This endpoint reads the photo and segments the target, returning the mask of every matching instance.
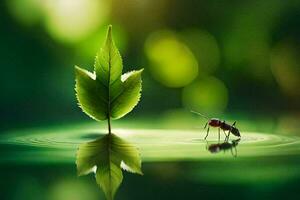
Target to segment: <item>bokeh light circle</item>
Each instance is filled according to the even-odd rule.
[[[213,35],[206,31],[196,29],[193,29],[185,31],[181,34],[184,41],[192,51],[196,58],[198,62],[199,68],[199,75],[203,74],[204,73],[210,73],[214,72],[217,68],[220,62],[220,52],[219,47],[217,41]]]
[[[14,17],[23,24],[31,26],[41,23],[51,37],[60,42],[70,44],[76,43],[85,39],[89,36],[97,31],[99,27],[105,23],[109,15],[111,2],[107,0],[36,0],[7,0],[7,5],[9,10]]]
[[[8,10],[12,15],[17,20],[24,25],[30,26],[34,25],[40,21],[43,15],[43,1],[37,0],[6,0]]]
[[[103,45],[103,41],[105,41],[107,30],[107,26],[102,26],[104,27],[99,28],[97,32],[86,39],[76,44],[76,50],[77,56],[87,60],[91,59],[95,59],[94,58],[96,54],[102,46]],[[114,41],[121,54],[126,51],[128,41],[128,37],[124,29],[120,26],[116,24],[113,24],[113,35]]]
[[[196,81],[183,89],[182,98],[184,106],[189,109],[198,111],[200,112],[212,114],[213,113],[220,113],[225,110],[228,102],[228,91],[226,87],[222,81],[213,77],[208,77],[203,79]]]
[[[108,14],[109,8],[107,1],[103,0],[47,0],[45,4],[45,25],[50,35],[57,39],[61,41],[70,43],[79,41],[86,37],[97,29],[105,20]]]
[[[300,57],[299,49],[295,44],[290,41],[282,41],[277,44],[273,49],[271,55],[271,69],[274,76],[277,82],[281,88],[283,92],[291,96],[300,96],[300,92],[299,88],[300,82],[300,62],[299,55]]]
[[[150,70],[154,78],[165,86],[174,88],[186,86],[196,78],[198,74],[198,64],[196,59],[193,54],[187,46],[182,42],[178,38],[175,33],[168,31],[160,31],[154,33],[149,36],[145,44],[145,49],[146,55],[150,62]]]

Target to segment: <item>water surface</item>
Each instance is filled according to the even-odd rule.
[[[236,195],[246,198],[271,198],[278,199],[285,195],[297,195],[300,179],[300,137],[297,136],[255,132],[242,132],[242,137],[236,147],[237,157],[232,154],[231,149],[214,153],[207,150],[210,145],[222,143],[224,138],[218,141],[216,132],[212,131],[207,141],[203,140],[204,134],[202,130],[194,129],[148,129],[142,128],[134,129],[130,128],[118,129],[112,131],[140,148],[143,162],[144,177],[126,174],[123,184],[115,199],[195,199],[199,197],[215,199],[222,198],[229,199]],[[90,199],[97,199],[103,196],[96,186],[92,176],[77,178],[74,161],[77,147],[81,143],[93,140],[103,135],[106,131],[90,125],[81,124],[76,126],[72,126],[32,129],[6,132],[0,136],[1,183],[5,191],[2,199],[22,199],[16,195],[16,191],[23,190],[25,199],[35,199],[25,192],[32,189],[37,192],[37,196],[41,193],[49,194],[41,199],[63,199],[70,198],[67,189],[58,190],[53,188],[69,188],[77,187],[91,195]],[[26,182],[36,186],[37,188],[26,189]],[[78,194],[76,199],[85,199]],[[232,135],[229,142],[236,138]],[[9,178],[13,174],[13,178]]]

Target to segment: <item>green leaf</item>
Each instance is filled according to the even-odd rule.
[[[121,118],[122,117],[131,111],[137,104],[139,100],[141,95],[140,92],[142,88],[142,84],[141,75],[143,69],[138,71],[133,71],[122,75],[123,84],[122,86],[122,90],[117,97],[113,98],[111,104],[111,117],[115,119]]]
[[[76,94],[78,102],[80,102],[79,105],[85,113],[91,117],[96,120],[103,120],[107,119],[107,108],[108,106],[106,89],[103,85],[99,84],[95,81],[95,74],[93,74],[76,66],[75,68],[76,76],[76,87],[75,85]]]
[[[77,152],[77,157],[76,162],[78,175],[85,175],[89,173],[94,171],[96,173],[95,177],[97,182],[104,192],[107,199],[112,200],[123,179],[122,168],[133,173],[142,174],[141,167],[141,163],[140,154],[137,148],[133,145],[113,134],[108,134],[103,137],[99,139],[80,145],[80,146]]]
[[[112,36],[112,28],[109,26],[105,43],[96,56],[94,67],[94,73],[91,73],[78,67],[75,67],[76,75],[76,84],[75,89],[79,105],[86,114],[96,120],[105,120],[109,118],[117,119],[122,117],[131,111],[137,104],[140,98],[140,93],[142,88],[141,83],[141,74],[143,70],[129,72],[122,76],[122,68],[123,70],[122,60],[119,52],[114,43]]]
[[[120,54],[114,43],[112,36],[112,28],[109,26],[105,43],[96,56],[93,73],[87,71],[79,67],[75,66],[76,79],[76,83],[75,87],[78,103],[85,114],[98,121],[103,120],[108,120],[109,134],[100,139],[80,145],[77,155],[77,171],[79,175],[85,175],[95,170],[96,176],[96,181],[103,190],[108,200],[113,199],[115,194],[123,179],[122,169],[135,173],[142,174],[141,169],[141,161],[139,153],[136,147],[118,137],[111,133],[110,118],[117,119],[122,117],[131,111],[137,104],[140,98],[142,86],[141,74],[143,70],[133,71],[122,75],[123,64]]]

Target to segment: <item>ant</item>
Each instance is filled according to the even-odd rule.
[[[222,121],[216,118],[212,118],[210,119],[206,116],[202,114],[195,111],[191,111],[191,112],[201,116],[207,119],[209,121],[205,124],[204,128],[205,130],[208,125],[207,132],[207,133],[204,139],[206,140],[207,136],[208,137],[210,126],[213,127],[218,127],[218,138],[220,142],[220,129],[222,129],[224,133],[226,138],[225,140],[228,140],[231,132],[234,136],[241,137],[239,130],[235,127],[236,121],[231,125],[227,124],[224,119],[224,121]],[[228,135],[227,135],[225,131],[228,131]]]
[[[237,157],[237,151],[236,147],[238,144],[240,140],[240,138],[239,138],[235,140],[230,141],[232,142],[231,143],[226,140],[222,143],[212,144],[207,147],[208,151],[210,151],[212,153],[217,153],[223,150],[224,152],[230,149],[231,151],[232,156]],[[235,152],[233,152],[233,147],[235,150]]]

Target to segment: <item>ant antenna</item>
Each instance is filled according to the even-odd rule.
[[[208,117],[198,112],[191,110],[189,111],[195,114],[199,115],[207,119],[210,119]]]

